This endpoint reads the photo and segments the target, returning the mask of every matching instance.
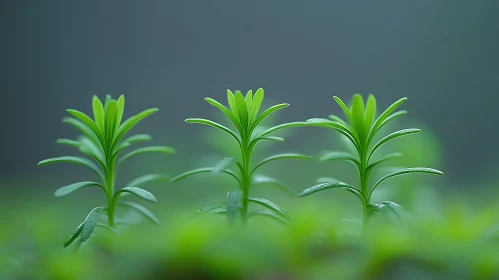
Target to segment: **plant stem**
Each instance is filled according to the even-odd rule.
[[[114,164],[111,164],[108,173],[106,174],[106,178],[107,200],[108,224],[110,228],[114,225],[115,211],[115,203],[114,199],[115,187],[115,179]]]
[[[241,175],[242,193],[242,200],[241,219],[243,224],[246,224],[248,220],[249,192],[251,179],[251,175],[250,166],[252,153],[251,149],[248,145],[250,139],[244,139],[243,142],[242,149],[243,171]]]
[[[367,235],[366,234],[369,221],[369,217],[368,213],[367,206],[370,202],[370,198],[368,192],[368,187],[369,175],[367,171],[367,167],[368,165],[366,153],[362,153],[358,156],[360,156],[360,162],[361,162],[359,171],[360,177],[361,191],[365,198],[365,202],[363,206],[362,232],[363,236]]]

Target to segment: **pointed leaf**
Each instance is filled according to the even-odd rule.
[[[352,193],[358,198],[360,199],[363,204],[365,204],[366,199],[365,199],[363,194],[357,189],[349,185],[344,183],[344,182],[337,181],[335,182],[322,183],[309,187],[297,196],[302,197],[310,195],[314,193],[328,189],[333,189],[335,188],[344,189]]]
[[[226,211],[229,224],[233,224],[238,214],[241,203],[241,192],[239,191],[234,191],[230,190],[227,194],[226,199]]]
[[[129,137],[123,140],[122,143],[128,143],[132,144],[138,142],[142,142],[149,141],[152,139],[151,135],[145,134],[138,134]]]
[[[214,173],[219,173],[226,170],[233,164],[236,162],[236,159],[232,157],[228,157],[223,159],[215,165],[212,171]]]
[[[253,176],[252,184],[253,188],[257,186],[267,184],[278,187],[280,190],[286,193],[294,196],[295,195],[293,191],[286,185],[282,182],[274,178],[259,174],[257,174]]]
[[[114,139],[115,130],[116,126],[117,112],[117,106],[116,101],[113,100],[109,102],[106,102],[105,109],[105,134],[106,140],[109,146],[111,146],[111,144]]]
[[[387,155],[369,164],[369,165],[366,170],[371,170],[378,165],[386,161],[394,159],[402,156],[402,154],[400,153],[391,153]]]
[[[95,95],[94,94],[92,101],[93,115],[94,113],[94,120],[98,127],[102,134],[105,130],[104,122],[105,118],[105,114],[103,105],[99,98]]]
[[[248,118],[250,122],[251,120],[251,110],[253,101],[253,97],[252,90],[249,90],[246,95],[244,99],[245,99],[246,108],[248,113]]]
[[[365,134],[368,135],[368,134],[376,116],[376,105],[377,107],[375,96],[371,94],[368,97],[364,119],[365,127]]]
[[[377,211],[382,211],[387,210],[394,214],[398,219],[401,219],[400,213],[403,209],[404,208],[400,205],[394,202],[388,201],[385,201],[381,202],[377,202],[368,204],[367,207],[368,211],[372,212]]]
[[[205,98],[206,101],[210,104],[222,111],[232,122],[236,127],[237,129],[241,131],[240,123],[239,122],[234,115],[233,112],[217,101],[211,98]]]
[[[101,184],[93,182],[87,181],[84,182],[80,182],[68,185],[60,188],[56,191],[54,195],[57,197],[59,197],[67,195],[79,189],[91,186],[96,186],[101,187],[105,192],[106,190]]]
[[[403,129],[390,134],[383,138],[375,144],[371,151],[369,155],[368,160],[368,162],[376,150],[384,144],[396,138],[420,132],[420,129]]]
[[[226,205],[214,205],[216,206],[211,206],[205,207],[201,209],[197,210],[196,215],[197,216],[210,213],[219,213],[225,211],[226,211]]]
[[[265,158],[258,163],[257,163],[253,169],[253,172],[258,168],[263,165],[267,163],[275,160],[292,158],[299,159],[312,159],[312,157],[306,155],[294,153],[282,153],[284,154],[279,154],[275,155]]]
[[[359,136],[362,142],[366,134],[366,130],[364,124],[364,119],[365,107],[363,99],[361,95],[359,94],[355,94],[353,98],[352,106],[351,113],[352,111],[352,116],[354,123],[352,124]]]
[[[229,90],[227,90],[227,97],[229,105],[230,108],[233,113],[234,117],[237,119],[239,124],[240,124],[239,120],[240,120],[239,116],[238,109],[234,94]]]
[[[194,123],[208,125],[219,129],[229,134],[240,144],[241,144],[239,137],[235,132],[228,128],[222,125],[212,121],[204,119],[196,118],[191,118],[184,120],[188,123]]]
[[[167,181],[171,178],[169,176],[161,174],[148,174],[136,178],[131,181],[126,185],[132,187],[137,187],[151,182],[160,181]]]
[[[125,102],[125,98],[124,95],[121,95],[118,99],[116,103],[117,110],[116,114],[115,129],[113,130],[118,131],[120,125],[123,117],[124,111]]]
[[[71,125],[77,128],[82,133],[89,138],[93,142],[97,145],[101,146],[102,147],[103,146],[103,142],[101,140],[90,128],[80,121],[74,118],[66,117],[62,119],[63,122]]]
[[[285,103],[281,104],[275,105],[267,109],[259,115],[253,123],[251,129],[252,130],[256,128],[262,121],[273,113],[281,109],[285,108],[289,106],[289,104]],[[265,135],[260,135],[263,136]]]
[[[122,193],[130,193],[140,198],[150,202],[157,202],[157,200],[155,196],[151,193],[141,188],[135,187],[125,187],[118,191],[114,196],[116,200],[117,200]]]
[[[336,96],[332,96],[343,111],[345,115],[349,121],[351,125],[354,125],[354,121],[353,118],[352,113],[350,110],[340,98]]]
[[[74,147],[79,149],[81,145],[81,143],[77,141],[69,139],[64,139],[65,138],[61,139],[57,139],[56,142],[56,143],[69,146]]]
[[[407,114],[407,111],[403,110],[396,112],[389,116],[382,122],[377,127],[375,131],[374,128],[374,124],[371,128],[371,130],[369,136],[369,143],[380,130],[383,127],[392,120],[400,116]]]
[[[401,105],[408,99],[406,98],[405,97],[398,100],[391,105],[378,117],[373,125],[373,129],[372,130],[375,134],[380,127],[381,123],[383,123],[388,116]]]
[[[102,136],[102,135],[99,129],[92,119],[85,114],[85,113],[75,110],[71,109],[67,109],[66,111],[75,117],[91,130],[99,139],[103,139]]]
[[[81,234],[81,242],[85,242],[89,238],[98,222],[100,216],[102,212],[105,208],[103,207],[96,207],[89,213],[85,220],[83,224],[83,228]]]
[[[360,166],[360,162],[352,155],[350,153],[334,151],[332,151],[330,152],[325,153],[318,159],[321,161],[340,160],[350,161],[354,163],[359,166]]]
[[[155,224],[159,225],[160,223],[158,218],[149,210],[145,207],[138,203],[132,202],[122,202],[117,205],[119,205],[128,207],[134,210]]]
[[[134,156],[145,153],[161,153],[170,155],[175,153],[175,151],[173,148],[166,146],[148,146],[150,147],[145,147],[139,148],[126,154],[119,159],[117,163],[118,165],[120,164],[129,158],[133,156]]]
[[[292,122],[290,123],[286,123],[275,126],[268,129],[258,134],[257,138],[259,138],[267,135],[282,128],[295,127],[309,126],[309,123],[305,122]]]
[[[333,121],[344,125],[344,126],[348,126],[348,125],[344,120],[339,117],[335,115],[330,114],[328,117],[329,119]]]
[[[265,207],[274,212],[281,215],[283,217],[288,217],[289,215],[284,212],[278,205],[273,202],[263,198],[248,198],[248,201],[253,202],[260,205]]]
[[[213,168],[200,168],[192,170],[180,174],[173,178],[172,179],[171,181],[174,182],[178,181],[182,179],[196,174],[203,173],[212,172],[213,170]],[[230,170],[226,170],[221,172],[228,174],[237,180],[240,185],[241,183],[241,182],[238,177],[233,171]]]
[[[253,99],[252,106],[250,112],[251,117],[253,124],[256,119],[260,110],[264,97],[264,90],[261,88],[259,88],[256,92]]]
[[[41,161],[38,164],[38,166],[41,166],[54,163],[63,163],[61,162],[72,163],[82,165],[88,168],[94,172],[99,176],[102,178],[103,176],[102,172],[99,169],[93,162],[87,159],[79,157],[69,156],[61,156],[63,157],[52,158]]]
[[[370,193],[371,196],[377,186],[387,179],[398,176],[411,173],[425,173],[439,175],[443,175],[445,174],[441,171],[435,169],[429,168],[420,167],[417,167],[413,168],[407,168],[396,171],[386,175],[382,177],[374,184]]]
[[[237,111],[239,115],[239,118],[243,131],[248,131],[248,113],[247,108],[244,97],[240,91],[236,91],[235,98],[236,105],[237,107]]]
[[[254,211],[250,212],[249,217],[250,218],[256,216],[262,216],[271,218],[285,225],[288,225],[289,223],[288,219],[269,210],[257,210],[259,211]]]
[[[70,245],[80,236],[83,229],[83,226],[85,222],[82,222],[73,233],[68,241],[65,242],[63,246],[64,246],[64,248],[68,247]]]
[[[133,116],[129,118],[120,125],[117,132],[115,133],[114,142],[115,145],[123,138],[125,134],[129,131],[139,122],[148,116],[158,111],[158,109],[156,108],[152,108],[143,111],[138,114]]]

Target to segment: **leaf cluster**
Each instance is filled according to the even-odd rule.
[[[155,108],[145,110],[123,121],[125,99],[122,94],[116,101],[107,94],[104,105],[96,95],[92,99],[93,118],[80,111],[72,109],[66,110],[71,116],[63,118],[63,122],[73,126],[82,134],[76,140],[68,139],[58,139],[57,143],[70,146],[76,148],[84,156],[64,156],[47,159],[39,162],[39,166],[56,163],[71,163],[83,166],[95,173],[97,177],[97,182],[89,181],[78,182],[60,188],[55,192],[55,196],[59,197],[67,195],[77,190],[88,187],[99,187],[104,192],[108,202],[108,206],[100,206],[91,210],[87,217],[77,228],[71,237],[64,245],[66,247],[78,239],[81,243],[86,241],[97,226],[112,227],[114,222],[114,211],[117,206],[123,206],[139,213],[154,223],[158,223],[158,219],[146,208],[138,203],[121,201],[125,197],[130,194],[149,202],[157,202],[155,196],[148,191],[138,186],[154,181],[166,179],[164,175],[156,174],[149,174],[134,179],[121,189],[115,191],[115,183],[119,166],[127,160],[140,154],[151,153],[174,154],[174,148],[163,146],[155,146],[143,147],[124,153],[125,150],[134,144],[151,140],[151,136],[147,134],[137,134],[125,138],[128,132],[143,119],[159,110]],[[99,219],[102,214],[108,215],[109,225],[99,224]]]

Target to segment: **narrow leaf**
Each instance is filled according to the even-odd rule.
[[[252,184],[253,188],[260,185],[264,185],[266,184],[277,187],[282,191],[290,195],[295,195],[293,191],[287,185],[280,181],[274,178],[259,174],[257,174],[253,176]]]
[[[75,117],[79,120],[86,126],[91,129],[91,130],[97,137],[101,139],[102,135],[99,129],[92,119],[85,114],[85,113],[75,110],[71,109],[67,109],[66,111]]]
[[[354,121],[353,118],[352,113],[350,110],[340,98],[336,96],[332,96],[343,111],[345,115],[349,121],[351,125],[354,125]]]
[[[96,207],[89,213],[85,220],[83,224],[83,228],[81,234],[81,242],[85,242],[89,238],[98,222],[100,216],[102,212],[105,208],[103,207]]]
[[[400,153],[391,153],[387,155],[369,164],[369,165],[367,168],[367,170],[371,170],[378,165],[385,162],[386,161],[394,159],[402,156],[402,154]]]
[[[172,179],[171,181],[174,182],[178,181],[182,179],[196,174],[203,173],[212,172],[213,170],[213,168],[200,168],[192,170],[180,174],[173,178]],[[226,170],[221,172],[228,174],[237,180],[240,185],[241,183],[241,182],[238,177],[233,171],[230,170]]]
[[[287,215],[278,205],[273,202],[263,198],[248,198],[248,201],[253,202],[260,205],[265,207],[274,212],[279,214],[283,217],[288,217],[288,213]]]
[[[269,128],[262,132],[258,134],[259,135],[255,138],[259,138],[267,135],[282,128],[295,127],[309,126],[309,123],[305,122],[292,122],[290,123],[286,123],[282,124]]]
[[[90,139],[97,145],[103,147],[103,142],[90,128],[80,121],[74,118],[68,117],[66,117],[62,119],[63,122],[71,125],[78,129],[78,130]]]
[[[131,181],[126,185],[132,187],[137,187],[151,182],[160,181],[167,181],[171,178],[169,176],[161,174],[148,174],[136,178]]]
[[[275,105],[267,109],[259,115],[253,123],[251,129],[252,130],[256,128],[262,121],[270,115],[279,110],[285,108],[289,106],[289,104],[285,103],[281,104]],[[260,135],[263,136],[265,135]]]
[[[105,114],[103,105],[99,98],[95,95],[94,94],[92,101],[92,105],[94,117],[95,122],[99,128],[102,134],[103,133],[105,128],[104,126]]]
[[[352,125],[354,126],[355,130],[358,134],[361,141],[364,141],[364,137],[366,136],[364,122],[365,105],[362,96],[359,94],[355,94],[353,98],[352,106],[351,110],[354,123]]]
[[[197,216],[210,213],[220,213],[220,211],[226,211],[226,205],[214,205],[216,206],[211,206],[205,207],[201,209],[197,210]]]
[[[117,200],[122,193],[130,193],[134,195],[147,201],[153,202],[157,202],[157,200],[155,196],[151,193],[141,188],[135,187],[125,187],[120,190],[114,195],[116,200]]]
[[[101,184],[93,182],[86,181],[84,182],[80,182],[68,185],[60,188],[56,191],[54,195],[57,197],[59,197],[67,195],[79,189],[92,186],[96,186],[100,187],[105,191],[106,191],[104,187]]]
[[[444,173],[438,170],[430,168],[418,167],[414,168],[407,168],[396,171],[386,175],[382,177],[374,184],[370,193],[370,197],[374,191],[378,185],[379,185],[384,181],[390,178],[410,173],[425,173],[439,175],[444,175]]]
[[[248,113],[247,108],[244,97],[240,91],[236,91],[235,96],[235,100],[237,108],[237,111],[239,115],[239,118],[243,131],[248,131]]]
[[[249,217],[250,218],[256,216],[261,216],[268,217],[277,221],[283,224],[284,225],[288,225],[289,223],[288,219],[271,211],[267,210],[257,210],[259,211],[254,211],[250,212]]]
[[[250,113],[252,121],[253,122],[255,121],[257,117],[260,110],[260,108],[264,98],[264,90],[261,88],[259,88],[256,92],[254,96]]]
[[[396,138],[420,132],[420,129],[403,129],[390,134],[378,141],[371,150],[370,155],[369,153],[368,162],[376,150],[384,144]]]
[[[406,98],[405,97],[398,100],[388,107],[376,120],[373,126],[373,133],[376,133],[378,129],[379,130],[381,123],[383,123],[388,116],[401,105],[408,99]]]
[[[149,210],[145,207],[138,203],[132,202],[122,202],[117,205],[125,206],[130,208],[137,212],[155,224],[159,225],[160,223],[158,218]]]
[[[145,147],[139,148],[126,154],[123,156],[118,160],[118,164],[120,164],[131,157],[134,156],[145,153],[161,153],[170,155],[175,153],[175,151],[173,148],[165,146],[148,146],[150,147]]]
[[[367,136],[375,119],[376,115],[376,100],[374,96],[375,95],[370,94],[368,97],[367,101],[365,114],[364,118],[365,128],[365,133]]]
[[[241,203],[241,192],[239,191],[234,191],[230,190],[227,194],[226,199],[226,203],[227,203],[226,207],[226,211],[229,224],[233,224],[238,214]]]
[[[184,120],[188,123],[194,123],[208,125],[219,129],[229,134],[240,144],[241,144],[241,142],[239,138],[235,132],[228,128],[222,125],[212,121],[204,119],[196,118],[192,118]]]
[[[68,247],[70,245],[80,236],[83,229],[83,226],[85,222],[84,222],[80,224],[71,236],[69,240],[64,243],[64,248]]]
[[[124,143],[128,143],[132,144],[138,142],[142,142],[149,141],[152,139],[151,135],[145,134],[136,134],[138,135],[134,135],[127,138],[122,141]]]
[[[349,153],[344,152],[332,151],[330,152],[325,153],[318,159],[321,161],[340,160],[350,161],[354,163],[359,166],[360,164],[359,160],[357,160],[354,156]]]
[[[106,140],[110,148],[113,142],[115,133],[117,114],[117,106],[116,101],[112,100],[112,101],[106,103],[105,108],[105,134]]]
[[[232,122],[236,127],[237,129],[241,131],[241,128],[239,122],[234,115],[231,110],[230,110],[223,105],[217,101],[211,98],[205,98],[205,99],[208,103],[222,111]]]
[[[306,155],[294,153],[282,153],[284,154],[279,154],[272,156],[266,158],[257,163],[253,169],[253,172],[258,168],[263,165],[267,163],[275,160],[292,158],[299,159],[311,159],[312,157]]]
[[[87,159],[79,157],[69,156],[61,156],[63,157],[52,158],[41,161],[38,164],[38,166],[41,166],[49,164],[58,163],[64,163],[62,162],[77,164],[82,165],[88,168],[102,178],[103,176],[102,172],[99,169],[93,162]]]
[[[234,116],[240,125],[239,120],[239,116],[238,109],[234,94],[229,90],[227,90],[227,97],[229,105]]]
[[[124,111],[125,102],[125,98],[124,95],[121,95],[118,99],[116,103],[117,110],[116,115],[115,127],[115,131],[118,131],[120,125],[123,117]]]
[[[232,157],[228,157],[223,159],[214,166],[212,172],[215,173],[219,173],[226,170],[233,164],[236,162],[236,159]]]
[[[158,109],[156,108],[152,108],[143,111],[129,118],[120,125],[117,132],[116,133],[114,139],[115,144],[121,140],[127,132],[131,130],[136,124],[148,116],[158,111]]]
[[[78,148],[80,148],[81,144],[80,142],[74,140],[68,139],[58,139],[57,138],[56,143],[73,147]]]
[[[349,185],[344,183],[344,182],[337,181],[335,182],[321,183],[310,187],[305,190],[297,196],[302,197],[307,196],[317,192],[329,189],[339,188],[340,189],[344,189],[352,193],[358,198],[360,199],[363,204],[365,204],[366,199],[365,199],[363,194],[357,189]]]
[[[251,110],[253,101],[253,97],[252,90],[249,90],[246,95],[244,99],[245,99],[246,107],[248,114],[248,118],[250,122],[251,120]]]

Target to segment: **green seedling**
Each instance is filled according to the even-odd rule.
[[[199,118],[190,118],[185,122],[207,125],[223,131],[236,141],[239,147],[240,158],[228,157],[223,159],[213,167],[195,169],[181,174],[171,180],[174,182],[195,174],[208,172],[215,173],[224,173],[234,178],[238,185],[238,189],[228,191],[225,201],[221,204],[201,209],[197,213],[221,213],[226,214],[230,225],[239,217],[244,224],[252,217],[259,215],[270,217],[283,222],[288,222],[289,215],[275,203],[263,198],[250,197],[250,191],[257,186],[265,184],[274,185],[287,192],[291,192],[287,186],[280,181],[271,177],[256,173],[257,170],[268,163],[276,160],[292,158],[301,159],[309,159],[309,156],[295,153],[287,153],[274,155],[263,159],[255,164],[252,163],[252,155],[257,144],[261,141],[272,141],[283,142],[284,138],[269,135],[279,129],[296,126],[306,126],[307,122],[296,122],[281,124],[262,130],[257,129],[261,122],[275,112],[290,105],[288,104],[279,104],[271,107],[259,114],[264,97],[264,90],[260,88],[253,95],[251,90],[245,96],[238,90],[234,94],[228,89],[227,94],[229,108],[210,98],[204,99],[210,104],[222,111],[231,121],[236,131],[213,121]],[[249,203],[263,206],[264,210],[257,210],[249,212]],[[237,173],[229,168],[234,165],[238,168]]]
[[[330,128],[340,133],[347,138],[354,148],[354,154],[346,152],[333,151],[324,153],[320,158],[321,161],[338,160],[349,161],[357,167],[359,174],[360,187],[356,187],[332,178],[320,178],[317,184],[303,191],[299,196],[305,196],[328,189],[344,189],[354,194],[362,203],[364,216],[363,221],[365,231],[370,215],[376,211],[388,211],[398,216],[401,206],[393,202],[388,201],[376,202],[371,202],[372,195],[378,186],[386,180],[400,175],[412,173],[426,173],[444,175],[441,171],[430,168],[419,167],[411,168],[404,168],[394,171],[379,178],[374,184],[370,184],[370,176],[373,170],[385,162],[401,156],[401,153],[392,153],[379,157],[375,157],[376,152],[381,147],[392,140],[404,136],[420,132],[420,129],[405,129],[394,132],[374,142],[375,137],[386,124],[398,117],[407,114],[405,110],[394,112],[407,98],[400,99],[387,108],[381,115],[377,116],[376,111],[376,98],[370,94],[365,105],[361,94],[354,94],[352,106],[348,108],[341,99],[335,96],[334,98],[346,116],[347,122],[334,115],[330,115],[329,119],[315,118],[307,121],[310,125]]]
[[[133,144],[151,140],[151,136],[146,134],[139,134],[124,138],[127,133],[139,122],[146,117],[159,110],[155,108],[149,109],[131,117],[122,122],[125,100],[123,95],[114,101],[108,94],[104,106],[97,96],[93,97],[93,111],[94,119],[79,111],[71,109],[66,110],[72,117],[62,118],[64,122],[77,128],[82,134],[76,140],[64,139],[58,139],[57,143],[77,148],[81,153],[90,158],[74,156],[65,156],[47,159],[40,162],[38,166],[55,163],[72,163],[84,166],[97,175],[98,182],[87,181],[74,183],[60,188],[54,193],[56,197],[65,196],[77,190],[88,187],[99,187],[104,192],[107,202],[107,206],[100,206],[92,209],[86,218],[77,228],[68,241],[63,244],[65,248],[77,240],[81,243],[87,241],[96,227],[102,227],[114,231],[113,226],[117,225],[115,214],[117,206],[128,208],[137,212],[149,220],[157,224],[158,220],[153,213],[139,203],[121,200],[128,195],[132,195],[149,202],[157,202],[156,197],[148,191],[138,186],[154,181],[165,180],[165,175],[157,174],[150,174],[139,177],[131,181],[124,188],[116,189],[117,174],[121,164],[132,157],[145,153],[151,153],[174,154],[174,148],[163,146],[156,146],[142,147],[129,152],[121,156],[122,152]],[[107,216],[107,225],[99,222],[102,215]]]

